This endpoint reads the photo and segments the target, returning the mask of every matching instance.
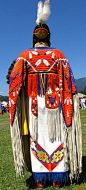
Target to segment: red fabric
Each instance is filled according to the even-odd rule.
[[[51,94],[46,94],[45,97],[45,104],[48,109],[57,109],[55,108],[59,107],[59,98],[58,93],[55,93]]]
[[[19,56],[10,76],[9,101],[10,103],[9,110],[11,115],[11,119],[10,121],[12,126],[13,122],[15,113],[16,104],[19,92],[25,79],[26,83],[26,93],[28,97],[30,96],[34,96],[38,95],[38,89],[40,86],[41,95],[44,95],[44,89],[46,94],[50,87],[52,91],[52,93],[57,93],[56,88],[58,86],[61,97],[61,99],[63,114],[66,125],[68,128],[71,124],[72,118],[72,97],[76,92],[76,87],[73,79],[73,75],[70,70],[70,67],[66,60],[64,55],[58,50],[54,49],[30,49],[32,50],[27,50],[25,51]],[[42,74],[40,73],[44,73],[44,78],[45,78],[43,82]],[[38,79],[38,74],[39,72],[39,76],[40,82]]]
[[[33,115],[37,117],[38,111],[38,107],[37,96],[32,96],[31,103],[31,110],[33,114]]]

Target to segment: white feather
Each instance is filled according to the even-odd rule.
[[[32,51],[33,54],[38,55],[39,55],[39,53],[35,51]]]
[[[37,16],[36,24],[37,22],[37,24],[41,23],[41,24],[45,23],[48,19],[51,12],[50,11],[50,5],[48,4],[44,4],[44,8],[42,3],[41,1],[38,7]]]
[[[29,51],[29,57],[31,61],[32,59],[32,55]]]
[[[42,2],[39,2],[38,4],[37,17],[36,23],[39,24],[40,21],[42,17],[43,10],[43,6]]]
[[[46,5],[44,5],[43,10],[43,15],[42,19],[44,23],[48,20],[50,13],[50,5],[48,4]]]
[[[39,65],[40,64],[42,60],[40,59],[35,63],[35,67]]]
[[[43,58],[43,63],[47,66],[49,67],[50,65],[48,61],[44,59]]]

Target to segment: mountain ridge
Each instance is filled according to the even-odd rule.
[[[82,77],[84,78],[75,79],[75,82],[77,87],[77,91],[84,90],[84,89],[86,85],[86,77]]]

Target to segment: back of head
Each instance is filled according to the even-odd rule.
[[[49,27],[45,24],[41,24],[41,23],[35,27],[33,35],[33,47],[38,43],[44,42],[46,45],[50,47],[50,32]]]
[[[44,23],[48,20],[50,13],[50,9],[49,2],[50,4],[49,0],[46,0],[44,4],[44,7],[41,1],[38,3],[37,19],[36,22],[37,24],[34,30],[33,37],[33,47],[36,46],[37,43],[42,43],[42,42],[46,44],[48,46],[50,46],[50,32],[49,27]]]

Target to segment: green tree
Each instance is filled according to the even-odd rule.
[[[9,100],[8,96],[0,96],[0,100],[1,102],[4,101],[8,102]]]
[[[84,89],[84,93],[86,96],[86,85]]]

